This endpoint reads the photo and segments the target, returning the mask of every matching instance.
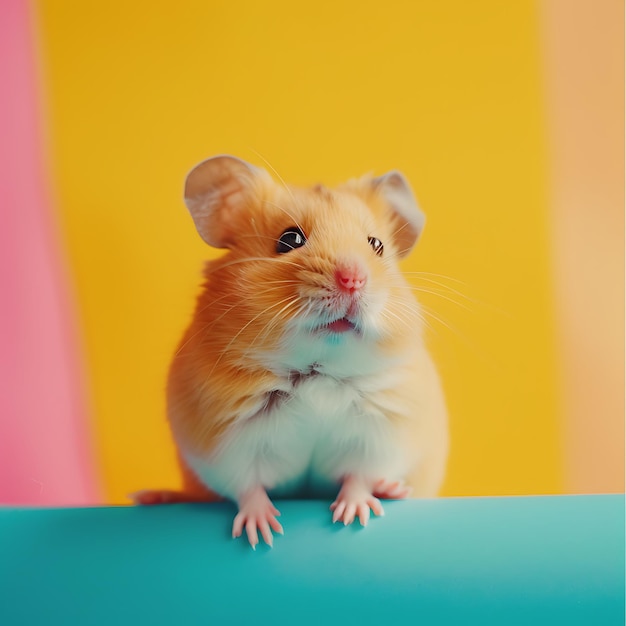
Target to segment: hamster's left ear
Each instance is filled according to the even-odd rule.
[[[218,248],[230,248],[237,242],[237,217],[248,211],[262,183],[272,181],[267,172],[235,157],[228,155],[221,155],[207,159],[196,166],[188,175],[185,183],[184,200],[200,235],[209,245]]]
[[[399,258],[406,256],[417,242],[425,223],[425,216],[419,207],[408,182],[404,175],[398,171],[394,170],[372,180],[373,188],[384,198],[391,210],[395,241]]]

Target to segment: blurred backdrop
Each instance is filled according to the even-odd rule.
[[[0,121],[1,205],[0,502],[40,504],[123,503],[127,493],[145,487],[176,487],[179,478],[165,416],[165,377],[171,355],[192,311],[203,261],[214,253],[198,237],[181,199],[185,174],[198,160],[226,152],[262,166],[267,160],[285,180],[298,184],[335,183],[366,173],[400,169],[407,175],[429,219],[422,240],[403,268],[424,275],[412,278],[430,315],[428,339],[443,378],[450,408],[452,447],[444,496],[618,492],[624,489],[624,11],[621,0],[372,1],[200,0],[87,3],[70,0],[4,0],[0,9]]]

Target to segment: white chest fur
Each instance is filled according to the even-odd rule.
[[[381,410],[371,401],[365,388],[372,385],[365,380],[361,384],[315,373],[295,378],[290,392],[277,394],[270,409],[248,419],[238,421],[230,428],[219,447],[209,458],[186,457],[194,470],[207,485],[221,494],[235,499],[244,492],[257,485],[288,494],[292,488],[297,489],[304,480],[338,483],[345,474],[359,474],[373,479],[384,478],[388,479],[401,478],[407,470],[407,459],[397,433]]]

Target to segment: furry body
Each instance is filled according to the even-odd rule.
[[[335,504],[335,517],[349,524],[356,513],[366,522],[364,507],[381,510],[372,499],[376,483],[406,482],[417,496],[435,496],[444,477],[447,448],[446,409],[438,377],[423,341],[420,309],[397,264],[415,242],[424,220],[404,179],[396,172],[379,179],[365,178],[334,190],[290,188],[273,182],[267,173],[230,157],[217,157],[198,166],[187,181],[186,201],[201,236],[212,245],[230,249],[225,256],[206,265],[206,281],[190,325],[173,360],[168,383],[168,416],[183,464],[196,482],[209,491],[237,501],[252,544],[257,526],[267,541],[267,520],[275,530],[268,493],[286,495],[343,487]],[[245,512],[248,501],[254,513]]]

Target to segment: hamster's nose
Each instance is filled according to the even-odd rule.
[[[367,282],[367,273],[357,262],[353,262],[349,263],[342,263],[338,265],[335,274],[336,285],[342,290],[353,294],[361,290]]]

